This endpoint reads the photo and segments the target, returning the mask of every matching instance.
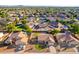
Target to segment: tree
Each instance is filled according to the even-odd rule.
[[[50,23],[51,21],[48,19],[46,19],[46,22]]]
[[[0,12],[0,17],[4,18],[8,17],[8,14],[4,12]]]
[[[7,21],[11,21],[11,19],[9,18],[6,19]]]
[[[12,24],[7,24],[6,28],[8,32],[13,32],[15,28],[15,26],[11,23]]]
[[[29,41],[31,36],[32,30],[29,26],[25,25],[24,24],[24,29],[26,32],[28,36],[28,41]]]
[[[53,36],[55,43],[58,44],[58,41],[56,37],[56,34],[60,32],[61,31],[55,29],[51,31],[51,33]]]
[[[22,22],[21,23],[25,25],[27,22],[25,19],[20,21]]]
[[[68,21],[62,20],[60,20],[56,22],[59,22],[64,25],[67,25],[68,23]]]
[[[69,28],[69,31],[71,31],[71,33],[75,34],[79,34],[79,25],[75,24],[71,24]]]
[[[19,24],[19,19],[15,19],[13,23],[15,26],[18,22]]]
[[[74,38],[76,38],[77,40],[79,40],[78,36],[76,36],[76,35],[79,35],[79,26],[77,24],[71,24],[68,30],[71,32],[71,34]],[[75,34],[76,34],[76,35]]]

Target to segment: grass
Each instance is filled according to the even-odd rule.
[[[36,44],[35,47],[37,50],[42,51],[44,49],[43,45],[39,44]]]

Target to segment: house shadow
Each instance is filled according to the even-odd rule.
[[[9,49],[15,48],[15,46],[14,45],[10,45],[6,48]]]
[[[0,44],[0,49],[2,47],[6,47],[7,45]]]
[[[27,42],[30,44],[37,44],[38,42],[37,38],[33,38]]]

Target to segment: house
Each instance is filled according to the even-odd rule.
[[[4,34],[2,33],[4,32],[0,32],[0,41],[2,40],[1,37],[2,38]]]
[[[60,30],[62,26],[63,28],[63,25],[61,23],[53,21],[54,22],[51,22],[49,27],[52,28],[60,28]]]
[[[65,32],[67,33],[60,33],[56,35],[57,38],[59,43],[60,49],[59,47],[60,51],[59,53],[73,53],[74,51],[74,53],[77,52],[78,52],[76,47],[78,46],[79,42],[79,41],[72,36],[69,32]],[[64,50],[65,49],[67,50]]]
[[[22,32],[13,32],[10,36],[9,34],[9,38],[5,41],[6,43],[9,42],[13,44],[14,45],[18,45],[22,43],[27,44],[28,39],[27,35]]]
[[[46,34],[47,33],[43,33],[36,35],[34,34],[36,33],[32,33],[32,37],[31,38],[35,38],[36,43],[43,44],[49,45],[48,44],[48,42],[51,41],[52,43],[53,39],[52,35]],[[51,38],[51,39],[50,40],[50,38]],[[33,39],[31,39],[31,40],[32,40]]]
[[[38,36],[38,43],[40,43],[47,46],[49,50],[50,53],[56,53],[57,52],[55,46],[54,47],[55,42],[53,36],[50,34],[51,35],[47,34],[42,34]]]
[[[8,38],[9,35],[10,34],[5,31],[0,31],[0,41],[2,41],[2,42]]]
[[[31,22],[35,20],[35,17],[29,17],[25,20],[27,20]]]
[[[38,37],[38,41],[44,41],[44,42],[48,41],[48,39],[49,35],[47,34],[40,34]]]
[[[58,28],[58,22],[52,21],[50,24],[50,26],[52,26]]]
[[[0,32],[0,37],[4,36],[3,35],[3,32]]]
[[[66,48],[72,48],[76,47],[76,46],[79,42],[79,41],[72,36],[69,32],[65,32],[67,33],[60,33],[56,35],[58,36],[56,36],[58,40],[60,46]]]
[[[50,16],[46,18],[49,19],[51,21],[56,21],[55,17]]]
[[[40,28],[44,28],[49,24],[47,23],[41,23],[43,24],[38,24]]]
[[[0,25],[6,25],[8,22],[5,18],[0,18]]]

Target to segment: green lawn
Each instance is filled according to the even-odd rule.
[[[43,51],[41,50],[45,49],[43,45],[41,44],[35,44],[35,48],[40,51]]]

